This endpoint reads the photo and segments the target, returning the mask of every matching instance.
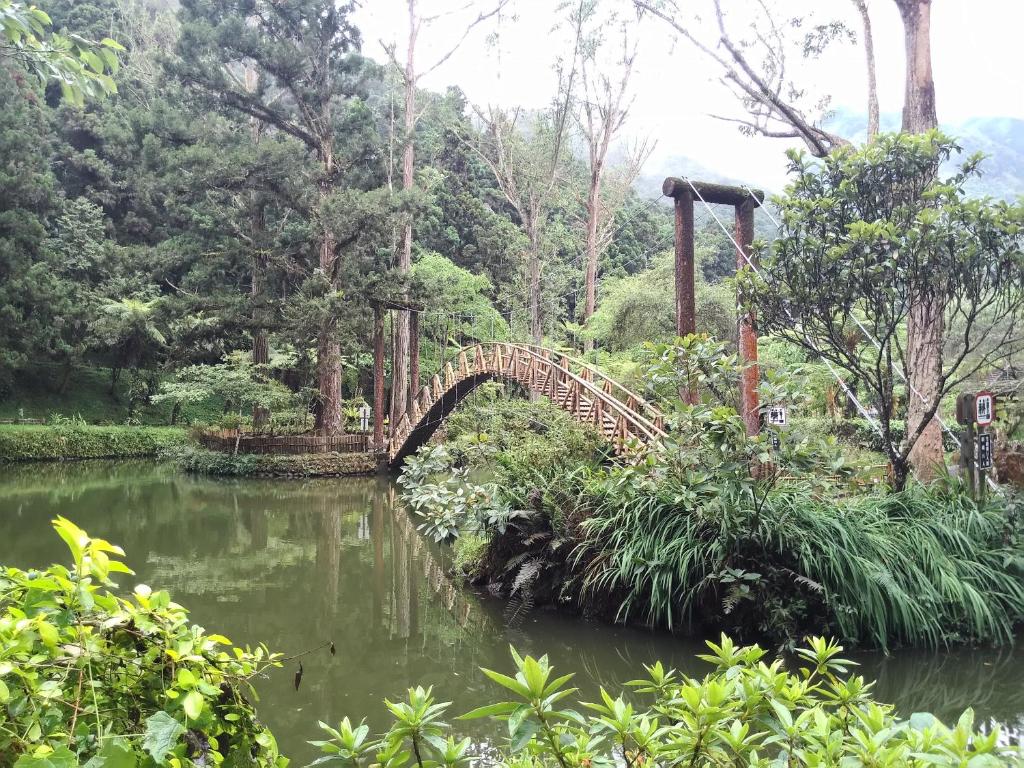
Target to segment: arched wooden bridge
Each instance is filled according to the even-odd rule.
[[[612,443],[616,453],[621,453],[634,441],[644,444],[656,442],[665,435],[663,415],[649,403],[589,365],[548,349],[523,343],[481,342],[461,349],[453,361],[447,363],[442,372],[433,376],[429,384],[423,386],[393,430],[387,445],[388,462],[395,467],[426,442],[448,414],[481,383],[495,379],[518,382],[529,391],[546,396],[581,423],[592,425]]]

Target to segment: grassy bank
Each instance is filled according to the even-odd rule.
[[[97,426],[73,424],[69,425],[0,425],[0,462],[104,458],[124,458],[153,456],[171,448],[184,445],[187,439],[186,430],[178,428],[156,427]]]
[[[1024,523],[1017,500],[1008,495],[977,504],[954,482],[909,486],[901,491],[851,482],[860,475],[835,444],[793,426],[778,449],[771,449],[763,438],[749,439],[734,409],[697,407],[679,412],[672,436],[656,451],[633,463],[609,463],[546,403],[470,403],[470,411],[453,420],[449,442],[411,457],[402,476],[403,496],[427,533],[439,539],[467,536],[456,545],[456,566],[469,578],[526,606],[551,605],[627,622],[796,645],[805,634],[826,633],[860,645],[887,648],[900,646],[939,647],[955,644],[1009,644],[1024,623]],[[478,485],[479,469],[491,482]]]
[[[333,453],[290,455],[230,454],[186,446],[172,451],[169,455],[182,470],[199,474],[240,477],[321,477],[374,474],[376,470],[376,458],[370,453]]]

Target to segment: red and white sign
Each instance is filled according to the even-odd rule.
[[[975,421],[980,426],[985,426],[991,424],[994,418],[994,397],[992,393],[988,391],[984,391],[977,394],[975,402]]]

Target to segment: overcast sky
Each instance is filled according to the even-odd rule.
[[[686,174],[687,167],[674,168],[671,158],[689,156],[724,175],[775,190],[784,182],[785,141],[748,138],[733,127],[709,117],[709,113],[738,115],[734,102],[714,76],[718,72],[684,41],[675,41],[670,27],[651,17],[639,25],[640,51],[633,79],[636,98],[624,135],[653,137],[659,144],[644,172]],[[1024,27],[1024,0],[934,0],[932,39],[939,120],[953,124],[975,116],[1004,116],[1024,118],[1024,90],[1021,86],[1021,31]],[[564,35],[555,31],[557,0],[514,0],[503,20],[479,27],[453,56],[420,84],[439,91],[450,85],[458,85],[477,104],[544,106],[555,92],[554,59],[567,45]],[[865,79],[862,49],[848,44],[834,48],[822,61],[790,63],[796,79],[832,96],[835,107],[865,112]],[[892,0],[869,0],[874,27],[882,112],[899,112],[902,106],[904,57],[901,23]],[[405,0],[366,0],[357,17],[364,36],[364,53],[383,60],[381,41],[397,42],[399,51],[404,52],[407,14]],[[418,53],[421,70],[433,64],[462,34],[467,16],[449,16],[423,31]],[[842,16],[855,26],[859,23],[850,0],[776,0],[790,15],[815,6],[820,17]],[[464,7],[466,0],[418,0],[425,15]],[[604,0],[605,4],[630,12],[629,0]],[[726,7],[733,12],[751,0],[728,0]],[[694,7],[707,0],[687,0],[680,5]]]

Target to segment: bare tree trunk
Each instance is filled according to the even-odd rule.
[[[402,169],[402,189],[407,192],[414,187],[414,139],[416,116],[416,105],[415,92],[417,80],[414,63],[416,39],[419,23],[416,17],[416,0],[408,0],[409,32],[406,61],[403,78],[405,103]],[[391,421],[395,425],[408,408],[407,392],[409,388],[410,348],[410,318],[408,310],[398,310],[396,320],[392,388]],[[410,213],[403,226],[402,241],[397,264],[400,275],[408,275],[411,270],[411,258],[413,234],[413,221]]]
[[[880,126],[880,118],[877,88],[877,78],[872,27],[867,0],[853,0],[862,18],[863,42],[866,61],[866,68],[868,92],[868,116],[867,137],[869,141],[878,134]]]
[[[530,331],[533,343],[540,346],[543,341],[543,330],[541,314],[541,273],[540,236],[536,222],[532,220],[528,223],[530,246],[528,270],[529,268]]]
[[[603,165],[599,162],[592,166],[587,203],[586,260],[585,295],[585,304],[583,320],[585,327],[596,310],[596,283],[599,251],[598,242],[598,230],[600,211],[600,197]],[[593,349],[593,339],[587,338],[584,343],[584,350],[588,352]]]
[[[943,362],[944,302],[940,286],[926,285],[917,288],[909,314],[907,351],[908,399],[907,435],[914,435],[930,407],[938,399]],[[906,75],[902,130],[907,133],[920,133],[936,128],[937,122],[930,45],[930,22],[931,0],[896,0],[904,25],[906,56]],[[935,478],[937,470],[943,466],[942,434],[938,421],[932,418],[913,447],[909,457],[916,477],[924,482]]]
[[[251,242],[253,249],[251,285],[250,294],[252,315],[253,333],[252,361],[255,366],[262,366],[269,363],[269,350],[267,333],[262,324],[258,302],[264,288],[263,275],[265,268],[265,258],[260,250],[263,240],[262,234],[265,227],[265,216],[256,193],[252,193],[250,200],[252,206],[251,225]],[[268,425],[270,417],[270,410],[259,405],[254,405],[252,410],[253,430],[257,432]],[[263,129],[263,123],[253,116],[250,120],[251,141],[254,147],[259,145]],[[253,68],[247,67],[245,71],[245,83],[247,92],[255,92],[258,85],[258,72]]]

